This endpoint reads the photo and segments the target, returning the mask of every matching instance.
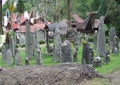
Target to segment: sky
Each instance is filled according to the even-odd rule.
[[[2,5],[4,5],[7,0],[2,0]]]

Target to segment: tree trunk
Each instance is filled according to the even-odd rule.
[[[68,20],[68,28],[70,28],[70,0],[67,0],[67,6],[68,16],[67,14],[68,18],[67,16]]]
[[[0,0],[0,35],[3,34],[2,25],[2,0]]]

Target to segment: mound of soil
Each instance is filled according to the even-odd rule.
[[[85,79],[90,79],[102,77],[101,75],[94,70],[95,69],[87,65],[82,65],[75,63],[74,64],[70,63],[64,63],[66,64],[61,64],[53,66],[25,66],[15,67],[11,69],[8,69],[0,71],[0,85],[80,85],[81,82]]]

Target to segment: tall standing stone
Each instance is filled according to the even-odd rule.
[[[7,58],[6,56],[7,48],[6,50],[6,45],[7,44],[3,43],[2,48],[2,63],[6,63]]]
[[[71,62],[72,60],[72,48],[70,42],[67,40],[65,40],[62,45],[62,55],[61,59],[62,61],[60,62]]]
[[[61,60],[61,49],[62,43],[61,38],[59,32],[59,28],[56,28],[54,38],[54,53],[53,51],[54,60],[53,58],[54,62],[60,62]]]
[[[36,64],[39,65],[43,64],[42,63],[41,52],[40,53],[39,42],[38,35],[38,31],[39,30],[35,29],[34,34],[34,48],[36,60]]]
[[[32,40],[32,38],[30,30],[30,23],[27,19],[26,24],[26,28],[25,41],[25,47],[26,59],[30,60],[28,59],[32,58],[32,52],[33,54],[32,49],[32,45],[33,47],[32,42],[31,38]]]
[[[38,30],[36,29],[34,30],[33,39],[33,54],[34,56],[36,52],[36,48],[39,47],[39,43],[38,36]]]
[[[110,50],[113,51],[115,46],[115,44],[114,40],[116,35],[115,28],[116,27],[112,27],[110,28],[109,37],[109,42]]]
[[[106,42],[105,38],[105,34],[104,21],[104,17],[100,17],[100,22],[98,34],[97,39],[97,51],[96,49],[97,53],[97,56],[101,56],[99,57],[104,56],[105,48]]]

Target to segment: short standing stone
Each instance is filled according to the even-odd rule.
[[[39,47],[38,47],[36,51],[36,63],[37,65],[41,65],[42,63],[41,55]]]
[[[109,57],[110,53],[107,49],[104,54],[104,63],[107,64],[108,64],[109,61],[110,63],[110,55]]]
[[[66,39],[62,45],[62,58],[61,56],[62,60],[61,62],[71,62],[72,60],[72,49],[69,41],[67,40]]]
[[[29,59],[27,57],[25,60],[25,65],[29,65]]]
[[[6,56],[7,58],[7,65],[12,65],[13,64],[13,60],[12,53],[10,49],[8,49],[7,52]]]
[[[79,46],[80,45],[82,40],[81,41],[81,36],[80,32],[77,32],[77,36],[75,38],[75,46]]]
[[[14,58],[15,52],[15,42],[14,37],[11,37],[10,40],[10,49],[12,53],[13,58],[15,61],[15,56]]]
[[[2,61],[4,64],[7,60],[6,53],[7,49],[6,51],[6,45],[7,44],[3,43],[2,48]]]
[[[78,60],[78,47],[76,45],[75,50],[73,56],[74,63],[75,62],[79,61]]]
[[[93,61],[93,67],[99,67],[103,64],[102,63],[101,57],[96,57]]]
[[[89,44],[86,42],[83,43],[82,58],[82,64],[90,64],[90,55],[89,57],[90,51]]]
[[[92,63],[94,58],[94,52],[92,48],[90,46],[90,54],[89,55],[90,59],[90,63]]]
[[[18,50],[16,48],[15,50],[15,63],[17,66],[20,65],[21,61],[21,57]]]

